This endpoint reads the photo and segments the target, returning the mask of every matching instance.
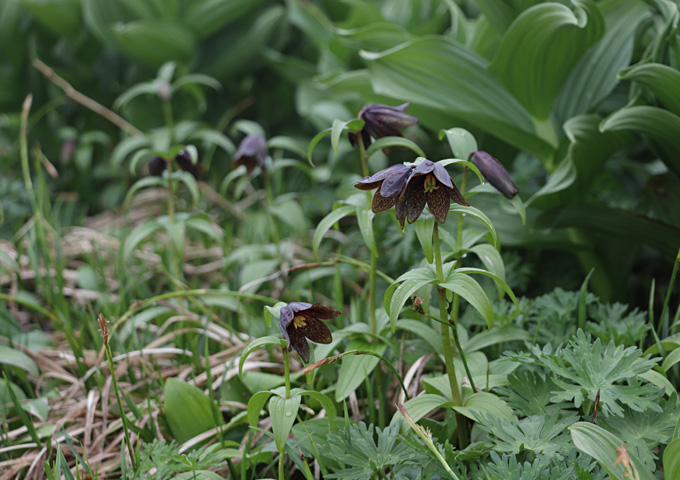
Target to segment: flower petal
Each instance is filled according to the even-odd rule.
[[[338,317],[343,313],[340,311],[323,305],[319,303],[314,303],[311,307],[307,309],[303,312],[305,316],[310,316],[314,318],[321,319],[332,319]]]
[[[433,162],[429,160],[425,160],[416,166],[415,170],[414,170],[416,174],[420,175],[424,175],[428,173],[431,173],[435,168],[435,162]]]
[[[403,231],[406,215],[406,199],[401,199],[396,202],[395,207],[395,213],[398,220]]]
[[[421,215],[426,203],[426,197],[424,189],[424,183],[425,177],[421,176],[413,179],[408,186],[406,194],[406,215],[408,223],[412,223]]]
[[[279,325],[280,329],[283,334],[284,338],[290,343],[291,343],[288,333],[287,328],[293,320],[294,316],[294,312],[292,308],[291,309],[289,304],[288,306],[281,308],[279,316]]]
[[[434,168],[434,174],[438,181],[449,188],[453,188],[453,182],[450,176],[444,167],[439,163],[435,163]]]
[[[395,167],[404,167],[402,168],[395,168],[391,174],[385,179],[380,189],[381,195],[387,197],[400,194],[406,186],[407,182],[413,171],[411,167],[402,164],[393,166]]]
[[[328,326],[319,320],[312,318],[307,318],[306,325],[298,329],[312,342],[323,344],[329,344],[332,340],[332,335]]]
[[[397,164],[391,166],[361,180],[356,184],[370,184],[379,182],[384,180],[391,175],[405,167],[405,168],[409,168],[402,164]]]
[[[380,213],[389,209],[394,206],[398,199],[398,196],[395,195],[390,197],[382,197],[380,189],[373,195],[372,205],[372,209],[373,213]]]
[[[440,185],[437,189],[431,191],[426,195],[427,199],[427,204],[430,211],[439,223],[445,223],[450,205],[450,199],[445,186]]]
[[[309,347],[302,328],[295,328],[295,327],[291,325],[288,330],[288,332],[290,339],[290,344],[296,351],[304,362],[308,364],[310,356]]]
[[[468,206],[470,205],[466,200],[455,184],[453,184],[453,188],[447,189],[449,188],[446,189],[449,196],[453,201],[459,204],[464,206]]]

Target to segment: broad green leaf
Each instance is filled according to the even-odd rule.
[[[601,132],[616,131],[631,131],[647,135],[660,149],[662,159],[671,171],[680,177],[680,144],[677,137],[680,130],[680,117],[669,111],[657,107],[647,106],[633,106],[624,108],[615,112],[602,121],[600,128]]]
[[[159,93],[160,85],[155,81],[151,82],[145,82],[136,84],[117,97],[112,106],[113,110],[119,111],[126,106],[130,101],[139,96],[144,95],[155,95]]]
[[[12,397],[9,392],[9,388],[11,388],[14,394],[14,396],[20,403],[26,399],[26,395],[22,389],[17,385],[7,380],[8,381],[0,381],[0,414],[7,415],[7,410],[13,407],[13,402]]]
[[[326,232],[336,223],[342,218],[348,215],[356,213],[356,208],[351,205],[344,205],[335,209],[320,221],[314,233],[313,240],[313,249],[314,255],[318,260],[318,248]]]
[[[480,332],[471,338],[466,342],[462,342],[465,353],[468,354],[481,350],[489,346],[514,341],[527,341],[531,338],[529,332],[521,328],[510,326],[493,327],[489,330]]]
[[[80,28],[81,18],[80,0],[21,0],[21,4],[28,9],[36,20],[44,26],[61,36],[71,36],[77,34]]]
[[[247,358],[255,349],[265,345],[275,345],[283,347],[286,342],[282,338],[274,336],[266,336],[252,341],[242,352],[240,356],[239,365],[239,376],[243,376],[243,366]]]
[[[646,372],[639,374],[638,377],[647,381],[651,383],[664,390],[665,394],[669,396],[676,392],[676,390],[672,383],[661,373],[653,369]]]
[[[558,126],[571,118],[589,111],[609,95],[619,82],[616,75],[619,70],[629,65],[633,52],[634,33],[640,23],[650,16],[650,8],[642,0],[607,0],[597,3],[605,18],[606,32],[600,41],[586,52],[571,70],[558,96],[554,109]],[[579,162],[575,156],[574,161]]]
[[[197,182],[195,178],[191,173],[187,172],[178,172],[178,178],[181,182],[185,184],[191,195],[192,201],[192,205],[196,206],[200,197],[199,189]]]
[[[166,419],[175,439],[179,443],[183,443],[196,436],[216,426],[213,411],[214,406],[212,400],[196,387],[174,378],[169,378],[166,382],[164,389],[164,399]]]
[[[145,177],[139,180],[132,185],[128,191],[125,198],[124,203],[126,209],[129,207],[131,200],[135,193],[142,189],[152,187],[161,187],[167,185],[167,180],[161,177],[153,176],[148,176],[150,177]]]
[[[414,224],[414,228],[418,239],[428,262],[428,263],[432,264],[434,258],[433,247],[433,229],[436,219],[431,215],[427,216],[422,216],[418,218]]]
[[[539,228],[549,227],[556,228],[583,228],[589,231],[599,231],[629,241],[645,243],[670,256],[676,256],[680,234],[680,228],[662,222],[627,210],[608,208],[603,206],[579,204],[574,204],[555,208],[547,211],[540,216],[535,226]]]
[[[183,14],[183,19],[192,29],[198,35],[204,37],[208,36],[216,32],[223,27],[240,19],[263,3],[262,0],[232,0],[226,1],[220,0],[188,1],[189,6]]]
[[[160,229],[162,225],[157,220],[150,220],[138,226],[126,236],[122,250],[123,260],[127,262],[139,244],[143,240],[154,232]]]
[[[185,223],[187,228],[199,231],[210,237],[212,239],[219,245],[224,239],[224,233],[218,226],[213,223],[207,215],[199,215],[193,216],[187,219]]]
[[[498,250],[489,244],[478,244],[469,249],[470,251],[476,255],[486,268],[488,270],[493,273],[502,280],[505,281],[505,266],[501,256]],[[497,285],[500,299],[503,295],[503,290]]]
[[[478,311],[487,324],[490,329],[493,325],[493,320],[494,316],[492,307],[486,294],[480,285],[468,275],[454,271],[455,272],[447,277],[446,281],[438,286],[450,291],[459,295],[469,303],[474,308]]]
[[[412,421],[417,422],[431,412],[444,406],[452,406],[451,402],[446,397],[436,394],[424,394],[414,398],[413,398],[405,402],[404,405],[409,415],[414,420]],[[393,425],[404,417],[397,410],[389,424]]]
[[[186,226],[185,222],[187,218],[186,214],[177,214],[173,222],[169,216],[163,216],[158,218],[157,222],[163,227],[170,237],[173,247],[180,257],[183,256]]]
[[[672,350],[664,360],[661,367],[664,371],[664,372],[668,373],[669,369],[674,365],[680,361],[680,349]]]
[[[605,29],[604,19],[598,6],[590,0],[573,0],[574,10],[557,3],[544,3],[530,8],[517,17],[507,31],[489,68],[536,118],[545,119],[549,117],[554,101],[571,69],[588,48],[597,42],[603,36]]]
[[[296,153],[300,158],[304,158],[307,154],[306,150],[307,142],[300,139],[287,136],[275,136],[267,140],[268,149],[276,149],[287,150]],[[278,164],[281,160],[277,160],[274,165]]]
[[[343,44],[355,50],[384,50],[393,47],[411,39],[412,35],[402,26],[396,24],[377,21],[358,28],[348,29],[335,29],[335,32],[339,37]]]
[[[396,329],[407,330],[418,336],[427,342],[431,346],[433,351],[442,354],[442,346],[441,335],[422,320],[402,319],[397,322]]]
[[[356,209],[357,220],[364,243],[372,254],[377,257],[379,255],[373,232],[373,219],[375,215],[372,210],[366,207],[366,205],[360,205]]]
[[[309,229],[309,221],[303,210],[298,202],[292,199],[284,199],[282,196],[275,199],[275,204],[269,207],[270,212],[289,226],[294,231],[299,235],[304,235]]]
[[[366,157],[369,158],[374,154],[382,149],[392,147],[397,147],[406,148],[414,152],[418,155],[424,157],[425,155],[422,149],[414,142],[404,137],[393,136],[391,137],[385,137],[375,140],[366,150]]]
[[[504,418],[511,419],[515,418],[511,407],[504,401],[492,393],[486,392],[476,392],[465,399],[463,406],[454,406],[453,409],[474,421],[478,421],[488,415],[499,418]]]
[[[680,72],[677,70],[666,65],[654,63],[647,63],[626,68],[619,72],[618,79],[633,81],[644,86],[650,90],[662,105],[676,115],[680,117]]]
[[[476,4],[486,19],[495,30],[502,34],[507,30],[519,13],[514,7],[514,6],[503,0],[476,0]]]
[[[597,460],[602,468],[609,474],[612,479],[621,480],[626,480],[628,477],[624,475],[624,469],[621,463],[614,465],[618,456],[616,450],[626,442],[598,426],[591,423],[583,422],[577,422],[569,428],[574,445],[581,451]],[[636,468],[641,480],[654,480],[654,475],[646,469],[644,463],[638,459],[634,453],[629,451],[628,454]]]
[[[196,36],[181,23],[177,21],[168,19],[146,19],[113,25],[112,31],[120,48],[131,57],[153,65],[160,65],[168,61],[179,61],[183,62],[189,60],[194,53],[197,40]]]
[[[206,147],[214,145],[220,147],[223,151],[229,155],[233,154],[236,150],[236,149],[232,141],[222,133],[211,129],[200,129],[192,132],[186,139],[188,141],[199,141],[203,142],[203,146]]]
[[[370,355],[348,355],[343,358],[335,390],[335,399],[338,403],[343,400],[361,384],[379,363],[380,358]],[[381,355],[385,350],[387,346],[383,343],[370,343],[363,339],[358,338],[349,342],[346,351],[354,350],[373,351]]]
[[[5,346],[0,345],[0,364],[16,367],[27,372],[36,378],[40,375],[36,364],[30,356],[19,350]]]
[[[241,132],[247,135],[258,135],[265,138],[265,132],[261,125],[257,122],[251,120],[243,119],[235,121],[231,128],[232,133]]]
[[[540,157],[548,156],[554,150],[550,144],[538,138],[531,115],[505,88],[498,79],[487,70],[488,62],[454,41],[446,38],[429,36],[407,42],[399,46],[381,53],[360,52],[368,64],[371,82],[376,93],[411,102],[415,106],[420,105],[441,111],[447,115],[453,115],[515,146],[526,150]]]
[[[454,157],[465,160],[469,159],[470,155],[474,152],[478,150],[477,142],[473,135],[468,131],[462,128],[451,128],[449,129],[444,129],[439,132],[439,137],[440,141],[445,135],[446,137]]]
[[[270,399],[269,404],[269,409],[275,443],[279,452],[282,452],[296,417],[301,401],[301,395],[294,395],[286,399],[282,398],[277,395],[273,395]]]

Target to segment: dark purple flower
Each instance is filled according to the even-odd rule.
[[[370,144],[370,137],[377,139],[390,136],[402,136],[400,130],[414,125],[418,123],[418,119],[403,112],[411,104],[407,102],[399,106],[393,107],[380,104],[370,104],[364,107],[359,113],[358,118],[363,119],[365,123],[363,129],[359,132],[362,136],[363,142],[366,147]],[[351,132],[348,136],[352,146],[357,146],[357,134]]]
[[[197,179],[202,172],[202,166],[198,162],[194,163],[189,153],[181,149],[175,157],[175,161],[178,167],[182,170],[191,173]]]
[[[268,150],[265,138],[259,135],[248,135],[241,142],[237,151],[232,160],[232,169],[234,169],[241,165],[245,166],[248,174],[250,175],[257,165],[264,170],[266,165],[265,161],[268,154]]]
[[[167,164],[166,160],[162,157],[158,156],[154,156],[151,160],[148,165],[149,171],[149,175],[154,176],[161,176],[163,172],[167,169]]]
[[[360,181],[355,187],[362,190],[378,189],[374,195],[372,205],[372,211],[377,214],[394,206],[397,218],[403,229],[405,219],[411,224],[420,216],[426,204],[439,223],[445,223],[451,200],[465,206],[469,205],[445,169],[441,164],[426,160],[416,166],[407,166],[402,164],[394,165]]]
[[[327,344],[332,341],[332,336],[330,330],[327,325],[318,319],[328,320],[339,316],[342,312],[322,305],[318,303],[312,304],[301,302],[292,302],[280,310],[279,325],[284,337],[289,342],[289,351],[293,348],[297,351],[303,361],[307,363],[310,357],[309,347],[307,341],[308,340],[316,343]]]
[[[518,187],[515,185],[505,167],[496,159],[488,153],[481,151],[476,151],[471,153],[474,157],[473,162],[478,168],[486,180],[492,185],[501,193],[506,197],[510,199],[514,197],[519,191]]]

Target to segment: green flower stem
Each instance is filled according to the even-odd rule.
[[[285,474],[284,461],[285,459],[284,452],[280,450],[279,455],[278,468],[278,472],[279,480],[286,480]]]
[[[446,325],[442,325],[441,332],[444,357],[448,377],[453,401],[456,406],[462,406],[463,402],[453,360],[453,352],[449,330]],[[440,283],[444,282],[443,268],[439,236],[438,225],[436,221],[433,228],[434,253],[437,278]],[[462,414],[456,412],[457,427],[459,442],[459,448],[462,449],[468,445],[467,436],[466,420]],[[447,309],[446,290],[438,286],[438,292],[440,316],[441,320],[447,318]]]
[[[268,171],[264,169],[263,173],[265,181],[265,185],[268,209],[270,211],[272,222],[272,234],[274,238],[274,242],[276,247],[277,257],[281,259],[280,236],[277,219],[276,219],[275,215],[271,214],[271,209],[274,205],[274,199],[273,192],[271,184],[271,177]]]
[[[285,397],[286,399],[290,398],[290,389],[291,391],[290,382],[290,376],[289,357],[289,353],[288,346],[283,347],[284,365],[285,392]]]
[[[368,294],[369,298],[369,318],[370,332],[374,334],[377,333],[377,325],[375,313],[376,307],[375,293],[376,287],[376,276],[378,255],[371,252],[371,267],[369,273],[369,290]],[[361,158],[362,172],[365,177],[369,175],[368,162],[366,155],[365,145],[364,145],[362,136],[359,132],[357,135],[357,141]],[[366,200],[367,208],[371,209],[372,198],[370,192],[366,190]]]

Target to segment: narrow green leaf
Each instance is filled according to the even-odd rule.
[[[481,211],[475,207],[458,205],[459,204],[452,204],[449,210],[449,213],[461,213],[465,216],[468,216],[476,218],[482,222],[487,228],[491,235],[492,245],[496,248],[500,248],[499,238],[494,226],[490,219]]]
[[[672,480],[680,477],[680,438],[676,438],[665,449],[663,457],[663,463],[666,480]]]
[[[122,250],[123,260],[127,262],[140,242],[157,230],[161,228],[161,224],[156,220],[148,220],[134,229],[126,236]]]
[[[332,400],[326,395],[320,392],[303,390],[299,394],[302,396],[306,395],[311,397],[318,401],[326,411],[326,418],[328,418],[330,432],[332,432],[334,428],[336,422],[337,412],[334,404]]]
[[[167,19],[146,19],[114,24],[111,30],[118,43],[118,47],[124,52],[135,59],[154,65],[160,65],[168,61],[186,61],[190,59],[195,50],[197,38],[186,26],[176,20],[165,18]]]
[[[360,205],[356,209],[357,220],[364,243],[372,254],[377,257],[379,255],[373,232],[373,219],[375,215],[366,205]]]
[[[582,284],[579,292],[578,315],[578,328],[585,330],[586,316],[587,299],[588,287],[588,283],[594,271],[594,268],[592,268],[587,275]]]
[[[301,395],[295,395],[290,398],[285,399],[275,395],[270,398],[269,405],[269,409],[275,443],[279,452],[283,452],[284,447],[296,418],[301,401]]]
[[[489,271],[494,273],[499,278],[505,282],[505,266],[499,251],[491,245],[487,244],[478,244],[470,248],[470,251],[475,254]],[[499,294],[499,298],[502,298],[504,294],[503,289],[499,286],[497,286]]]
[[[251,427],[256,427],[258,423],[259,416],[268,398],[272,395],[272,391],[260,391],[251,396],[248,402],[247,410],[247,414],[248,422]]]
[[[231,132],[241,132],[247,135],[258,135],[265,138],[265,134],[264,130],[260,124],[254,121],[245,119],[242,119],[235,121],[231,128]]]
[[[486,392],[476,392],[465,399],[463,406],[454,406],[453,409],[474,421],[478,421],[488,415],[499,418],[515,419],[515,418],[511,407],[504,401],[492,393]]]
[[[166,419],[174,437],[179,443],[183,443],[199,434],[216,426],[213,411],[212,400],[196,387],[182,381],[170,377],[166,382],[164,389],[164,399]]]
[[[221,244],[224,239],[224,233],[218,226],[213,223],[207,215],[201,214],[203,215],[198,215],[188,218],[185,223],[187,228],[199,231],[214,239],[217,244]]]
[[[467,342],[463,342],[463,348],[466,354],[470,354],[493,345],[514,341],[528,341],[531,336],[527,331],[519,327],[505,326],[494,327],[489,330],[480,332],[468,340]]]
[[[391,137],[385,137],[375,140],[366,150],[366,157],[369,158],[377,152],[385,148],[396,147],[407,148],[414,152],[418,155],[424,157],[425,155],[422,149],[414,142],[404,137],[393,136]]]
[[[532,196],[529,200],[525,202],[525,207],[528,207],[533,201],[542,196],[558,192],[567,188],[576,180],[576,170],[570,156],[566,156],[560,164],[550,176],[544,186]]]
[[[439,286],[459,295],[469,303],[474,308],[478,311],[487,324],[488,328],[493,327],[493,320],[494,316],[491,304],[486,294],[480,285],[468,275],[455,271],[447,279],[446,281]]]
[[[178,178],[181,182],[185,184],[191,195],[192,201],[192,205],[195,206],[197,205],[200,197],[199,188],[195,177],[188,172],[179,172]]]
[[[431,412],[439,408],[446,406],[452,406],[452,403],[446,397],[436,394],[424,394],[414,398],[413,398],[405,402],[404,406],[414,422],[417,422]],[[398,410],[391,419],[390,424],[393,425],[403,418],[402,414]]]
[[[414,280],[405,280],[394,290],[390,288],[386,294],[391,293],[389,309],[390,323],[392,332],[396,331],[396,323],[400,313],[401,309],[404,305],[417,290],[431,283],[431,280],[416,279]]]
[[[243,366],[247,358],[255,349],[265,345],[276,345],[284,347],[286,341],[280,337],[272,336],[265,336],[252,341],[242,352],[240,356],[239,365],[239,376],[242,377],[243,375]]]
[[[624,468],[620,463],[615,466],[617,455],[616,451],[624,442],[619,438],[600,427],[591,423],[585,422],[577,422],[569,428],[574,445],[583,452],[597,460],[602,468],[610,475],[612,479],[621,480],[625,480],[629,477],[624,476]],[[640,480],[654,480],[654,475],[649,472],[642,461],[630,450],[628,453],[640,476]]]
[[[125,208],[128,209],[132,198],[138,191],[145,188],[154,187],[161,187],[167,185],[167,180],[161,177],[151,176],[149,177],[145,177],[139,180],[132,185],[128,191],[125,198],[124,203]]]
[[[351,205],[344,205],[335,209],[320,221],[314,233],[313,240],[313,251],[314,255],[318,260],[318,249],[325,234],[336,222],[348,215],[356,213],[356,208]]]
[[[436,220],[433,215],[423,216],[419,217],[414,224],[415,231],[418,239],[428,262],[428,263],[432,264],[434,258],[433,247],[433,228]]]
[[[336,402],[340,402],[349,396],[349,394],[355,390],[377,366],[380,360],[379,358],[371,355],[350,355],[343,357],[335,391],[335,398]],[[385,351],[386,347],[385,343],[371,343],[362,338],[358,338],[349,342],[346,350],[374,351],[380,355]]]
[[[519,305],[513,291],[507,284],[504,279],[497,275],[496,273],[482,269],[466,267],[463,267],[452,271],[456,273],[471,275],[469,274],[479,274],[487,276],[493,279],[497,286],[506,292],[515,305],[519,312]]]

